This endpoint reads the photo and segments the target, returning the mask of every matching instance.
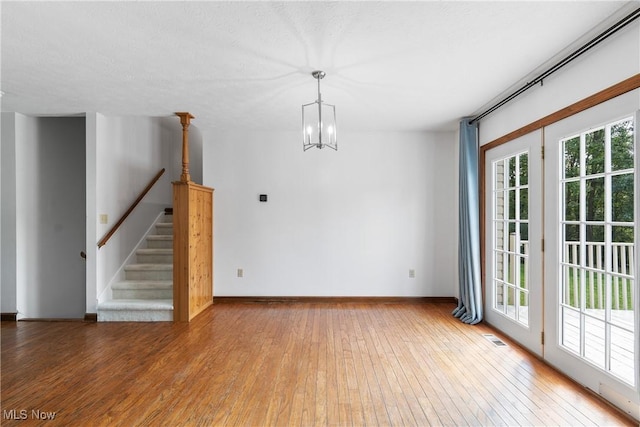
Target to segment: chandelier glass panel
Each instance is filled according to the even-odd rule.
[[[318,97],[316,101],[311,103],[302,105],[302,121],[303,143],[303,150],[306,151],[313,147],[321,149],[327,147],[337,151],[337,135],[335,105],[324,103],[321,97],[320,88],[320,80],[327,74],[322,71],[313,71],[312,76],[317,79],[318,85]]]

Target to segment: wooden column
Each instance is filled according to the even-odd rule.
[[[189,163],[189,154],[188,131],[191,119],[195,117],[187,112],[176,112],[175,114],[180,117],[180,120],[183,128],[182,137],[182,171],[180,179],[183,182],[190,182]]]
[[[189,321],[213,303],[213,189],[191,182],[189,171],[188,129],[192,116],[188,113],[175,113],[180,117],[183,128],[182,165],[182,172],[180,181],[173,182],[173,246],[174,250],[173,289],[174,321]]]

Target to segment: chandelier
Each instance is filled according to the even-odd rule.
[[[318,82],[318,97],[316,101],[311,103],[302,105],[302,112],[303,150],[306,151],[313,147],[321,149],[327,147],[337,151],[337,136],[335,106],[322,101],[320,90],[320,80],[325,77],[326,73],[322,71],[315,71],[311,74]]]

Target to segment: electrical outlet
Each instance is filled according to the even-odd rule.
[[[415,271],[414,269],[410,269],[409,272],[409,278],[415,278]]]
[[[108,224],[108,215],[106,214],[100,214],[99,217],[100,224]]]
[[[238,268],[237,271],[237,276],[238,278],[242,278],[243,276],[243,270],[242,268]]]

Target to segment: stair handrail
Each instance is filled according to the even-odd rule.
[[[154,177],[140,194],[136,200],[132,204],[128,209],[114,225],[109,231],[98,243],[98,247],[99,249],[107,243],[107,242],[122,224],[140,202],[165,172],[165,168],[162,168]]]

